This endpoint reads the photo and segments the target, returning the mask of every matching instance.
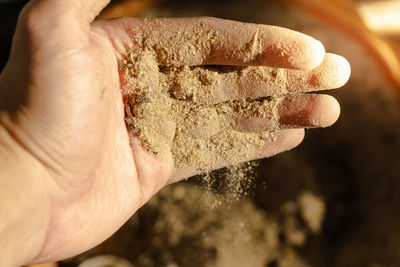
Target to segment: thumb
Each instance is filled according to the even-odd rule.
[[[29,9],[33,8],[44,9],[48,9],[50,14],[61,15],[59,12],[65,13],[74,12],[75,14],[74,19],[82,23],[88,24],[91,23],[100,12],[111,0],[31,0],[26,7]]]
[[[95,17],[110,0],[31,0],[24,8],[20,15],[14,37],[9,61],[0,76],[1,89],[0,94],[0,99],[7,99],[6,104],[0,103],[0,111],[6,111],[9,126],[18,123],[20,132],[29,133],[27,140],[35,140],[34,144],[38,143],[37,147],[49,149],[42,154],[47,155],[51,154],[63,159],[75,159],[70,165],[62,168],[75,171],[79,169],[83,175],[87,173],[82,166],[85,161],[80,159],[94,158],[93,162],[97,160],[98,152],[95,158],[93,151],[97,152],[103,148],[98,145],[103,139],[105,134],[97,129],[104,126],[108,118],[110,104],[105,106],[106,98],[101,97],[104,88],[109,87],[109,76],[99,74],[100,65],[105,73],[111,73],[110,66],[109,53],[102,53],[100,45],[91,45],[90,24]],[[87,164],[87,169],[92,168]]]
[[[44,44],[49,43],[48,41],[56,39],[59,40],[57,44],[59,48],[72,48],[70,46],[88,45],[89,41],[90,24],[100,12],[111,0],[32,0],[24,7],[19,19],[16,35],[20,29],[31,38],[31,41],[40,41],[36,43]],[[56,45],[52,42],[51,46]],[[50,47],[41,47],[45,49]]]
[[[23,9],[19,16],[17,25],[13,40],[9,61],[0,76],[0,80],[6,89],[12,85],[17,88],[23,88],[27,80],[32,84],[38,83],[32,76],[32,72],[42,72],[42,76],[49,76],[56,71],[63,73],[68,74],[66,70],[60,68],[57,64],[69,60],[69,65],[75,66],[83,68],[88,68],[73,56],[83,49],[88,48],[90,44],[90,24],[101,10],[111,1],[109,0],[31,0]],[[27,93],[7,90],[0,93],[0,97],[9,99],[7,108],[0,106],[0,110],[5,109],[9,111],[15,111],[18,109],[17,105],[26,102]],[[20,75],[11,75],[17,70]],[[60,86],[53,87],[50,88],[59,88]],[[17,78],[24,77],[24,79]]]

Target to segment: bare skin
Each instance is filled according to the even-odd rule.
[[[159,162],[139,145],[138,140],[127,131],[121,89],[119,62],[128,47],[135,47],[134,37],[139,37],[144,31],[157,29],[158,21],[145,23],[141,20],[130,18],[92,23],[96,15],[108,4],[109,0],[32,0],[24,9],[20,16],[9,61],[0,77],[0,228],[0,266],[14,266],[37,262],[55,261],[78,254],[102,242],[118,229],[126,220],[152,196],[168,183],[173,167],[171,162]],[[216,27],[223,33],[218,50],[205,61],[203,55],[188,57],[181,62],[171,60],[173,64],[199,65],[203,64],[256,65],[294,69],[288,71],[293,77],[293,84],[286,86],[293,92],[311,91],[339,87],[347,81],[351,70],[343,58],[332,56],[329,63],[317,68],[318,75],[301,85],[306,80],[295,77],[308,77],[325,58],[325,51],[319,42],[307,36],[277,27],[251,25],[254,31],[260,31],[263,50],[259,57],[251,61],[244,57],[233,58],[225,56],[239,45],[245,24],[209,18],[203,19],[212,27]],[[295,147],[302,141],[305,127],[325,127],[335,122],[339,115],[339,106],[335,99],[327,96],[303,96],[294,101],[287,100],[280,110],[283,128],[299,128],[278,131],[275,141],[268,143],[255,157],[267,157]],[[168,19],[166,28],[158,27],[172,36],[176,29],[189,30],[199,19],[178,20]],[[271,49],[271,44],[278,42],[289,51],[281,58],[279,50]],[[247,128],[259,130],[263,128],[263,122],[246,122]],[[256,84],[250,94],[264,95],[263,88]],[[246,97],[246,91],[231,96]],[[324,78],[334,75],[337,82]]]

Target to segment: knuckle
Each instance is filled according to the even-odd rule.
[[[30,39],[39,39],[43,30],[43,18],[45,14],[43,12],[41,5],[29,6],[29,5],[25,7],[21,13],[19,20],[19,25],[24,28],[23,29]]]
[[[18,30],[23,36],[22,38],[28,42],[32,49],[44,51],[56,51],[52,49],[48,50],[51,47],[58,47],[59,50],[66,49],[74,49],[81,48],[87,45],[89,40],[88,35],[84,35],[88,32],[89,25],[87,28],[83,27],[77,22],[74,20],[75,12],[67,9],[57,1],[39,1],[37,2],[29,3],[25,6],[20,15],[18,25]]]

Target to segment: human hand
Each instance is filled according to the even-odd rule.
[[[306,36],[282,28],[244,24],[210,18],[174,20],[144,20],[129,18],[91,23],[95,16],[110,1],[106,0],[78,1],[39,0],[30,2],[20,16],[9,62],[0,76],[0,130],[3,142],[0,156],[8,166],[0,165],[3,194],[0,215],[8,214],[9,220],[0,229],[0,244],[3,249],[5,265],[57,260],[78,254],[100,243],[113,233],[142,205],[169,181],[173,167],[172,158],[160,161],[143,149],[134,134],[126,129],[125,111],[121,87],[125,81],[120,64],[129,49],[140,49],[139,44],[149,30],[164,34],[166,45],[173,45],[176,31],[192,31],[201,19],[208,27],[216,29],[222,34],[215,49],[186,54],[181,58],[164,58],[164,63],[175,65],[259,65],[299,70],[287,70],[289,83],[267,88],[255,79],[237,81],[232,94],[223,86],[224,94],[213,94],[210,99],[198,99],[207,103],[245,97],[256,97],[339,87],[349,78],[348,62],[337,56],[328,56],[316,70],[309,70],[321,64],[325,53],[320,43]],[[239,118],[241,130],[262,131],[272,129],[328,126],[336,120],[339,114],[339,106],[333,98],[325,96],[290,95],[279,110],[280,119],[274,124],[258,118]],[[260,151],[243,160],[270,156],[296,146],[303,139],[303,130],[277,130],[274,139],[268,140]],[[261,49],[255,58],[232,57],[236,49],[247,43],[258,30]],[[197,172],[192,165],[173,172],[177,180]],[[220,167],[231,163],[222,161]],[[11,178],[7,173],[16,174]]]
[[[291,148],[301,142],[305,128],[329,126],[337,120],[340,110],[338,103],[332,96],[304,93],[341,87],[348,79],[350,74],[350,66],[344,58],[333,54],[326,54],[320,42],[303,34],[278,27],[243,23],[212,18],[186,18],[178,19],[115,20],[110,22],[98,22],[111,37],[121,24],[140,33],[127,36],[118,36],[115,40],[127,40],[119,48],[121,85],[127,111],[128,131],[134,140],[138,136],[143,145],[159,159],[167,159],[175,164],[170,183],[201,173],[246,161],[267,157]]]

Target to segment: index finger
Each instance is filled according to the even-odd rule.
[[[235,65],[239,66],[252,65],[258,65],[283,68],[300,69],[311,69],[317,66],[322,62],[325,52],[323,45],[318,41],[311,37],[298,32],[280,27],[240,22],[207,17],[200,18],[164,19],[147,19],[143,21],[143,47],[153,49],[160,65],[167,66],[178,66],[187,65],[191,66],[202,65]]]

